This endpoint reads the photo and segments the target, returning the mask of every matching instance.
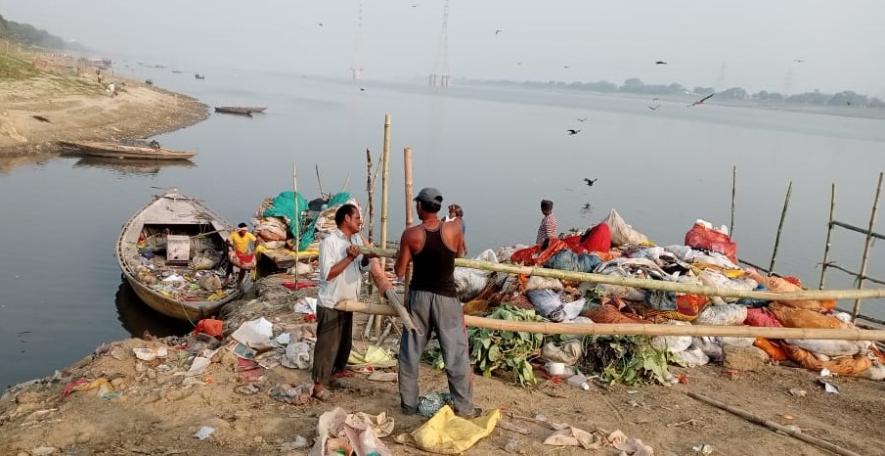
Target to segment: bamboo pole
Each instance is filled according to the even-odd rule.
[[[389,195],[389,168],[390,154],[391,132],[391,114],[385,114],[383,136],[383,144],[381,161],[382,173],[382,190],[381,213],[381,234],[380,247],[386,250],[388,237],[388,217]],[[380,336],[382,329],[382,324],[381,319],[375,319],[375,332]],[[379,259],[382,271],[386,271],[386,261],[384,257]]]
[[[838,226],[852,231],[866,235],[869,233],[868,231],[850,224],[846,223],[836,220],[832,222],[834,226]],[[874,232],[869,234],[874,238],[882,240],[885,240],[885,234]]]
[[[367,197],[367,208],[368,222],[367,226],[368,234],[368,239],[370,243],[374,243],[374,212],[373,201],[374,183],[372,169],[372,159],[370,150],[367,147],[366,151],[367,171],[367,181],[366,185]]]
[[[832,245],[831,242],[831,238],[835,213],[836,187],[835,181],[831,185],[831,196],[829,216],[824,255],[821,265],[821,272],[819,284],[819,289],[824,289],[826,269],[830,266],[828,265],[829,259],[829,253]]]
[[[871,211],[869,223],[862,256],[861,266],[857,280],[857,289],[862,289],[868,265],[868,257],[872,241],[872,235],[875,225],[877,217],[879,200],[882,188],[884,172],[880,172],[876,191]],[[855,320],[860,312],[860,299],[855,299],[852,314]]]
[[[317,178],[320,195],[321,197],[325,197],[322,186],[320,175],[318,167],[318,164],[315,164],[315,170]]]
[[[734,234],[735,214],[736,188],[736,164],[733,167],[732,183],[731,202],[731,217],[729,229],[729,234],[733,239]]]
[[[791,196],[792,186],[792,181],[790,181],[788,187],[782,211],[780,218],[775,240],[769,269],[769,275],[772,275],[776,271],[774,269],[782,231],[783,226],[787,212]]]
[[[412,150],[409,146],[404,149],[404,165],[405,187],[405,228],[408,229],[413,223],[413,212],[412,208],[413,204],[413,184],[412,161]],[[404,287],[405,293],[404,298],[404,302],[407,308],[409,304],[409,294],[411,279],[411,264],[405,274]]]
[[[685,394],[692,398],[709,405],[731,413],[752,423],[760,425],[774,431],[783,433],[800,440],[830,451],[843,456],[860,456],[859,454],[818,438],[812,437],[801,432],[760,417],[745,411],[699,394],[689,391],[684,391]]]
[[[773,339],[815,339],[838,340],[862,340],[866,341],[885,340],[885,330],[865,330],[854,328],[833,329],[737,326],[641,324],[599,324],[534,322],[503,320],[475,316],[464,315],[466,326],[502,331],[526,332],[546,334],[603,335],[673,336],[763,337]],[[395,309],[388,305],[374,304],[345,299],[340,301],[335,305],[335,309],[342,311],[366,313],[378,315],[397,315]]]
[[[292,172],[293,184],[293,196],[294,218],[293,223],[295,223],[296,230],[295,251],[295,261],[296,265],[295,270],[295,281],[297,284],[298,280],[297,263],[299,262],[300,244],[300,237],[301,233],[300,226],[301,222],[298,201],[297,169],[295,162],[293,162]]]
[[[591,273],[568,271],[554,269],[488,262],[462,258],[455,258],[456,266],[510,274],[535,276],[582,282],[606,284],[699,295],[784,301],[790,300],[865,299],[885,297],[885,289],[809,290],[796,292],[778,293],[767,291],[751,291],[646,279],[633,278]],[[396,255],[396,250],[362,247],[362,253],[373,253],[379,256],[392,257]]]

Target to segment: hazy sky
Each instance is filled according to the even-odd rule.
[[[784,90],[790,73],[791,93],[818,88],[829,92],[848,89],[885,96],[885,0],[617,0],[601,1],[579,0],[451,0],[448,32],[449,66],[454,76],[489,79],[586,81],[604,79],[617,82],[636,75],[648,83],[680,82],[688,86],[707,85],[716,87],[741,85],[749,89]],[[442,22],[443,1],[415,0],[364,0],[361,39],[357,40],[359,0],[310,1],[294,0],[0,0],[0,13],[10,19],[31,23],[65,38],[77,40],[89,46],[198,72],[201,67],[245,68],[250,67],[345,77],[355,61],[364,68],[367,79],[424,76],[432,71]],[[670,65],[653,65],[656,60],[667,60]]]

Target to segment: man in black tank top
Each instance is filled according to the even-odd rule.
[[[461,303],[457,298],[453,274],[455,257],[464,255],[465,247],[464,237],[459,222],[443,222],[436,216],[441,208],[443,197],[437,189],[423,188],[415,199],[417,212],[422,224],[405,229],[401,239],[399,253],[395,266],[397,277],[404,277],[410,262],[414,265],[409,298],[409,312],[417,331],[403,331],[399,354],[399,384],[402,411],[407,414],[416,414],[419,391],[418,376],[421,356],[432,332],[437,334],[443,354],[450,392],[454,400],[456,414],[465,417],[472,417],[478,414],[472,403],[473,390],[471,369],[469,363],[468,344]]]

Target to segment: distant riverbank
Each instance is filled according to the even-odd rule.
[[[0,163],[1,170],[22,162],[24,156],[39,160],[56,151],[55,142],[86,140],[117,141],[125,139],[142,138],[179,129],[201,121],[208,117],[207,106],[193,98],[161,89],[144,82],[129,80],[105,72],[100,84],[94,68],[77,64],[72,59],[40,54],[0,56],[0,146],[0,158],[8,164]],[[107,88],[112,82],[118,94],[112,97]]]

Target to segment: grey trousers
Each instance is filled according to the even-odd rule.
[[[472,375],[469,362],[468,343],[461,303],[455,297],[448,297],[425,291],[411,291],[410,298],[409,313],[418,331],[403,331],[399,354],[399,372],[398,376],[401,399],[401,407],[405,410],[413,411],[417,409],[419,392],[418,378],[421,356],[432,332],[436,332],[442,350],[449,389],[453,397],[457,413],[473,413],[473,392]]]

